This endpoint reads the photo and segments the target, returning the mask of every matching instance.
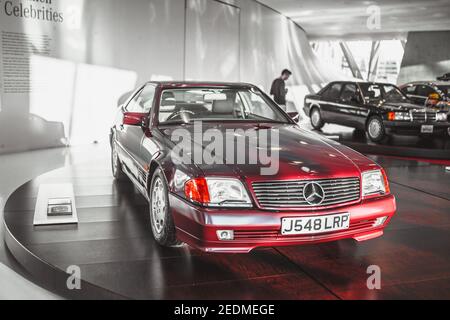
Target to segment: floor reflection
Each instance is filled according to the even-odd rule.
[[[344,144],[349,143],[357,143],[366,144],[374,146],[382,146],[403,147],[423,149],[448,150],[450,151],[450,138],[447,136],[415,136],[399,135],[395,134],[387,136],[381,143],[372,143],[367,137],[364,131],[332,124],[327,124],[321,131],[313,130],[309,122],[302,125],[308,129],[325,136],[331,136],[332,138]],[[332,137],[339,137],[336,139]]]
[[[109,151],[107,147],[72,150],[65,157],[66,166],[37,178],[39,182],[68,180],[74,184],[78,208],[79,224],[77,229],[43,228],[32,230],[32,211],[26,210],[38,189],[36,180],[19,189],[13,194],[11,205],[19,205],[21,196],[28,199],[22,211],[18,209],[12,214],[6,213],[6,221],[18,240],[25,244],[34,254],[63,272],[70,265],[80,266],[83,280],[124,297],[139,299],[360,299],[387,298],[449,298],[447,288],[450,281],[450,253],[443,244],[449,242],[450,222],[446,211],[450,204],[450,194],[443,189],[450,184],[450,176],[438,175],[443,166],[428,164],[417,165],[418,162],[378,157],[389,173],[392,191],[397,198],[398,212],[381,238],[359,243],[349,240],[329,243],[279,248],[263,248],[247,254],[206,254],[185,245],[174,248],[163,248],[156,244],[152,237],[149,225],[148,207],[145,200],[129,182],[114,182],[110,173]],[[378,264],[382,271],[382,290],[370,291],[366,285],[367,267]]]

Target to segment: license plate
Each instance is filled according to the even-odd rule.
[[[433,125],[422,125],[421,128],[421,133],[433,133],[433,129],[434,129]]]
[[[344,230],[349,228],[350,220],[350,213],[344,213],[342,214],[338,214],[322,216],[311,217],[293,218],[282,218],[282,224],[281,231],[282,235],[292,235],[313,234],[331,232],[340,230]]]

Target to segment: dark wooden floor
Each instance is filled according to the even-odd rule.
[[[319,131],[313,129],[308,118],[302,120],[301,126],[325,137],[330,137],[349,147],[362,153],[395,156],[434,159],[442,159],[440,160],[450,159],[450,140],[446,134],[432,137],[420,137],[409,135],[389,135],[379,143],[374,143],[369,140],[364,132],[360,132],[352,128],[342,126],[334,124],[327,124]]]
[[[80,265],[83,280],[127,298],[172,299],[363,299],[450,299],[450,176],[442,166],[378,157],[376,160],[386,168],[391,180],[391,187],[398,200],[398,212],[382,238],[360,243],[350,240],[322,244],[280,248],[267,248],[243,255],[205,254],[185,246],[169,249],[158,247],[151,238],[145,200],[127,183],[117,184],[113,182],[108,165],[98,162],[64,168],[45,175],[21,187],[8,200],[5,210],[5,221],[13,236],[32,253],[63,272],[70,265]],[[39,183],[66,182],[74,183],[80,224],[76,226],[32,227],[33,213]],[[368,290],[366,268],[371,265],[379,265],[382,273],[382,290]]]

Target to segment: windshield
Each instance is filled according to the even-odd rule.
[[[287,119],[283,113],[257,90],[253,89],[228,89],[206,88],[192,88],[188,89],[172,89],[164,90],[161,97],[158,119],[160,124],[183,123],[189,123],[195,121],[213,121],[217,122],[226,121],[243,121],[266,122],[279,122],[288,123]]]
[[[445,96],[449,96],[450,94],[450,85],[441,85],[437,86],[440,92],[441,91]]]
[[[367,101],[380,100],[384,100],[388,102],[401,102],[408,101],[408,99],[396,86],[387,84],[379,84],[359,83],[360,87],[365,100]]]

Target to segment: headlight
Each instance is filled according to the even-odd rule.
[[[185,187],[185,196],[192,201],[208,206],[219,207],[251,207],[252,205],[250,198],[244,186],[240,180],[229,178],[195,178],[197,179],[192,179],[186,182]]]
[[[447,121],[447,113],[439,112],[441,113],[437,113],[436,116],[436,121]]]
[[[393,121],[411,121],[411,118],[410,113],[406,112],[389,112],[388,115],[388,120]]]
[[[387,178],[385,174],[382,170],[375,170],[371,171],[367,171],[362,173],[362,193],[363,197],[374,195],[377,195],[389,193],[389,186]]]

